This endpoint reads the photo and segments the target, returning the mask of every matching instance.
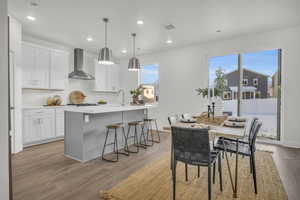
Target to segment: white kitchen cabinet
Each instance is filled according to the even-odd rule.
[[[116,92],[120,89],[119,80],[119,74],[120,72],[119,65],[104,65],[98,64],[95,60],[95,91],[110,92]]]
[[[67,79],[67,75],[69,64],[69,55],[65,52],[53,50],[51,52],[51,60],[50,79],[50,88],[53,89],[65,89]]]
[[[30,88],[34,86],[33,73],[35,70],[36,63],[35,59],[36,55],[36,50],[33,46],[23,43],[22,46],[22,62],[23,64],[22,69],[23,79],[22,77],[23,84],[23,88]]]
[[[34,71],[31,72],[32,76],[32,80],[36,82],[33,82],[36,84],[34,88],[48,88],[49,86],[49,82],[50,64],[50,50],[43,48],[37,47],[35,48],[36,52],[36,56],[35,58],[36,62]]]
[[[33,144],[38,143],[44,140],[47,140],[55,138],[55,110],[53,109],[34,109],[30,110],[24,110],[23,119],[23,144],[26,146]]]
[[[56,109],[55,110],[55,115],[56,125],[56,129],[55,134],[56,132],[56,137],[60,137],[64,136],[64,130],[65,132],[64,125],[64,109],[62,108],[58,108]]]
[[[22,55],[23,67],[23,88],[40,89],[56,89],[61,90],[65,89],[65,84],[67,80],[67,74],[69,67],[69,54],[65,52],[44,47],[24,42],[22,44],[23,57]]]

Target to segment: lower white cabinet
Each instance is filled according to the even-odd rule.
[[[54,109],[56,108],[48,108],[42,109],[25,109],[23,112],[23,145],[28,146],[36,144],[44,143],[48,141],[51,141],[64,136],[64,109],[60,108]]]
[[[65,126],[64,119],[64,109],[60,109],[62,108],[59,109],[55,109],[55,113],[56,127],[56,137],[59,137],[64,136],[64,124]]]

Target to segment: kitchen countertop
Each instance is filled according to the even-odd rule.
[[[154,105],[147,105],[139,106],[127,105],[123,106],[119,105],[101,105],[99,106],[83,106],[85,107],[69,106],[65,107],[65,111],[72,112],[76,112],[90,114],[106,113],[113,112],[117,112],[135,110],[139,110],[144,109],[153,108],[156,106]]]

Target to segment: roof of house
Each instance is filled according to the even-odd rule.
[[[266,77],[268,77],[270,76],[256,71],[245,68],[243,68],[243,70],[258,74]],[[226,75],[233,73],[237,71],[238,71],[238,69],[233,71],[232,71],[225,74]]]

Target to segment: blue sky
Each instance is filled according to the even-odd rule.
[[[156,82],[158,82],[159,78],[159,65],[157,64],[152,64],[154,65],[150,65],[142,66],[141,75],[141,83],[144,84],[152,84]]]
[[[277,58],[278,54],[278,50],[276,49],[274,50],[268,50],[256,52],[254,52],[242,54],[242,62],[243,67],[244,67],[251,70],[271,76],[277,71],[278,65],[278,60]],[[210,58],[209,61],[209,79],[210,83],[212,83],[215,77],[215,70],[219,67],[221,67],[224,71],[226,73],[233,71],[237,69],[237,55],[225,55],[227,56],[222,56]]]

